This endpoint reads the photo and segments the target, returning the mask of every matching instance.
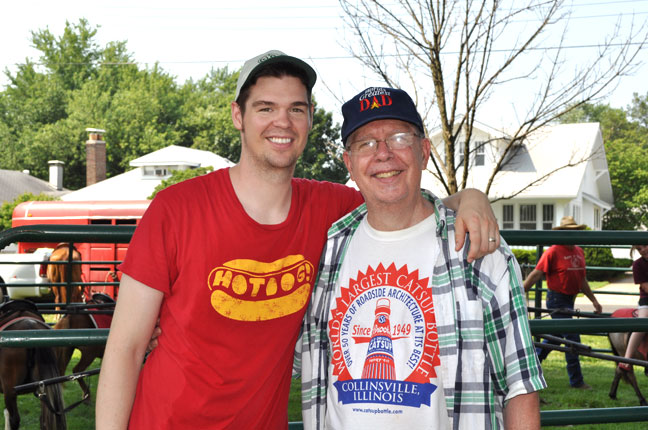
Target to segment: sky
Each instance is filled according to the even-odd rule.
[[[348,99],[366,87],[384,84],[365,70],[350,54],[347,45],[355,41],[353,34],[345,28],[338,0],[297,0],[275,1],[239,0],[235,2],[185,0],[181,2],[165,0],[151,1],[137,0],[85,1],[69,0],[57,2],[38,0],[23,0],[3,4],[0,19],[0,69],[12,72],[27,58],[37,61],[39,53],[30,46],[31,32],[47,28],[56,36],[61,35],[66,22],[77,23],[80,18],[86,18],[92,26],[98,26],[96,41],[102,46],[111,41],[126,41],[128,50],[140,67],[149,67],[156,63],[182,83],[188,78],[201,79],[213,68],[228,67],[232,70],[240,68],[246,59],[271,49],[277,49],[306,60],[315,67],[319,77],[314,93],[321,107],[335,114],[335,119],[339,121],[340,100]],[[570,47],[568,68],[578,67],[579,59],[597,53],[591,46],[601,43],[612,35],[615,23],[621,23],[623,30],[628,30],[630,18],[642,23],[648,19],[648,0],[571,0],[566,2],[566,9],[572,14],[564,44]],[[530,96],[524,89],[534,82],[530,80],[519,83],[517,87],[495,94],[482,111],[480,120],[494,127],[515,121],[516,112],[522,110]],[[648,95],[648,65],[643,63],[632,77],[624,78],[613,92],[601,101],[616,107],[625,107],[631,102],[633,92]],[[648,48],[643,48],[637,60],[648,63]],[[543,43],[550,47],[554,45],[558,34],[546,38]],[[0,78],[0,88],[4,88],[8,82],[4,74]]]

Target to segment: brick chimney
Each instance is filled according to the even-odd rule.
[[[57,160],[48,160],[49,170],[49,183],[54,189],[59,191],[63,189],[63,170],[64,162]]]
[[[86,187],[106,179],[106,153],[105,142],[103,139],[104,130],[92,128],[86,128],[86,130],[89,134],[89,138],[86,142]]]

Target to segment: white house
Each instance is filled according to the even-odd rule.
[[[133,160],[129,163],[134,169],[69,193],[60,198],[65,201],[130,200],[145,200],[152,194],[156,186],[171,176],[173,170],[185,170],[200,167],[212,166],[215,170],[234,165],[232,162],[211,152],[178,146],[171,145]]]
[[[577,222],[585,224],[595,230],[601,230],[603,214],[613,207],[613,195],[599,123],[581,123],[546,126],[520,145],[503,169],[495,177],[489,193],[501,229],[550,229],[558,224],[563,216],[572,215]],[[511,138],[504,133],[479,124],[479,129],[475,127],[470,145],[469,160],[470,173],[466,186],[485,190],[496,163]],[[431,162],[423,175],[422,186],[442,196],[446,195],[434,173],[434,167]],[[433,144],[442,149],[440,132],[430,136]],[[457,162],[463,159],[463,152],[455,155]],[[456,177],[461,178],[462,167]]]

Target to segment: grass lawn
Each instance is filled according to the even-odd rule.
[[[543,368],[548,385],[548,388],[540,392],[542,410],[624,407],[638,406],[638,401],[630,386],[620,382],[616,400],[609,399],[608,394],[614,374],[615,363],[581,356],[581,363],[586,382],[594,388],[590,391],[571,389],[568,381],[563,353],[554,351],[543,363]],[[98,377],[97,375],[87,378],[92,390],[92,400],[90,405],[82,404],[67,413],[68,430],[85,430],[94,428],[94,402]],[[40,409],[38,400],[31,394],[19,396],[19,408],[22,420],[21,429],[38,429]],[[292,382],[289,410],[289,421],[301,421],[300,387],[298,379]],[[644,423],[627,423],[574,426],[581,429],[605,430],[610,429],[646,429],[648,425]],[[77,382],[69,382],[64,385],[65,404],[69,405],[79,400],[82,394]],[[583,335],[582,342],[596,349],[610,349],[606,336]],[[642,369],[637,368],[636,373],[640,388],[648,396],[648,378],[643,375]],[[79,359],[79,352],[76,351],[66,373],[68,374]],[[91,368],[100,367],[100,361],[96,359]]]
[[[585,381],[594,389],[590,391],[572,389],[569,384],[563,353],[554,350],[543,363],[543,370],[548,384],[548,388],[540,392],[542,410],[624,407],[632,407],[640,405],[630,385],[620,382],[617,394],[617,400],[610,399],[608,395],[615,369],[614,362],[585,357],[581,357],[581,365]],[[644,423],[622,423],[576,426],[585,429],[646,429],[648,425]],[[609,343],[606,336],[582,335],[580,341],[595,348],[609,349]],[[642,368],[636,368],[635,372],[641,390],[644,395],[648,394],[648,378],[644,376]],[[558,429],[562,427],[546,427]]]
[[[608,394],[614,373],[614,363],[581,356],[581,363],[586,382],[594,388],[590,391],[570,389],[565,367],[564,354],[553,351],[543,363],[543,369],[549,387],[539,393],[543,403],[541,406],[542,410],[618,407],[629,407],[638,406],[638,402],[630,386],[620,382],[616,401],[609,398]],[[89,378],[93,395],[91,405],[79,405],[67,414],[68,430],[86,430],[94,428],[94,397],[96,392],[97,376],[93,376]],[[19,406],[22,422],[21,429],[38,429],[39,411],[39,401],[32,395],[27,394],[19,397]],[[300,389],[298,380],[294,380],[291,389],[291,400],[289,406],[289,421],[301,421]],[[581,426],[575,428],[599,430],[618,429],[647,429],[647,423],[619,423]],[[69,382],[64,385],[65,404],[69,405],[79,400],[82,394],[77,382]],[[582,336],[582,342],[597,348],[609,348],[606,336]],[[636,369],[637,377],[642,392],[648,396],[648,378],[644,376],[641,369]],[[68,369],[68,375],[79,357],[77,351]],[[99,367],[100,363],[97,359],[90,368]],[[545,427],[557,429],[564,427]]]

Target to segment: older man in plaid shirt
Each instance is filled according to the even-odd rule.
[[[390,88],[368,88],[343,105],[342,138],[345,144],[344,160],[366,203],[332,225],[319,267],[319,276],[306,316],[295,364],[301,365],[304,429],[397,429],[539,429],[539,405],[537,391],[546,386],[532,343],[518,264],[505,243],[494,253],[469,264],[466,249],[454,250],[454,213],[432,194],[420,190],[421,173],[430,155],[430,143],[424,136],[422,121],[410,97],[403,91]]]

